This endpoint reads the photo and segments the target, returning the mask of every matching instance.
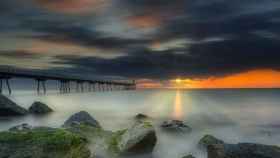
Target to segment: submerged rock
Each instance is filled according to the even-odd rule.
[[[47,128],[36,128],[25,130],[17,130],[0,132],[0,158],[90,158],[90,152],[87,146],[87,141],[82,137],[78,135],[63,129]]]
[[[134,117],[137,121],[141,121],[145,120],[149,118],[147,115],[140,113],[138,114]]]
[[[195,157],[191,155],[188,155],[183,157],[181,158],[195,158]]]
[[[63,125],[63,127],[70,127],[74,125],[80,124],[84,124],[95,127],[100,128],[101,128],[101,127],[98,121],[95,120],[89,113],[85,111],[80,111],[82,112],[79,112],[71,116],[70,117],[68,120],[67,119]]]
[[[22,131],[27,131],[32,129],[32,126],[26,123],[23,123],[23,124],[15,126],[9,129],[9,131],[13,132]]]
[[[15,103],[6,97],[0,94],[0,117],[3,116],[11,116],[24,115],[28,113],[29,112],[25,109],[19,106]]]
[[[209,145],[207,149],[208,154],[208,158],[279,158],[280,156],[280,147],[276,146],[267,145],[248,143],[241,143],[237,144],[219,144]]]
[[[44,114],[48,113],[53,112],[53,110],[45,104],[41,102],[37,102],[39,101],[35,102],[34,102],[29,109],[28,109],[30,113],[37,114]]]
[[[202,138],[201,138],[198,144],[199,146],[205,149],[208,149],[206,148],[210,145],[217,144],[224,144],[224,143],[223,141],[218,139],[211,135],[206,135]]]
[[[172,131],[176,131],[186,133],[190,133],[192,131],[191,127],[188,126],[183,123],[183,121],[177,120],[171,120],[167,121],[164,121],[161,126],[164,130]]]
[[[118,144],[118,147],[121,154],[134,154],[151,153],[153,150],[156,144],[157,140],[156,133],[154,128],[151,124],[147,122],[142,122],[144,123],[138,123],[134,125],[130,128],[128,129],[121,135],[120,140]]]

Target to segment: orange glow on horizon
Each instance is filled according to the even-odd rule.
[[[259,69],[257,70],[253,70],[230,75],[221,77],[211,77],[203,79],[177,79],[168,81],[164,83],[159,84],[158,82],[154,81],[150,81],[149,84],[152,88],[156,87],[156,88],[187,89],[195,89],[199,88],[203,89],[216,88],[280,88],[280,71],[278,71],[270,69]],[[149,89],[149,86],[144,87]],[[140,83],[139,87],[142,88]],[[143,85],[146,82],[142,82]],[[153,86],[156,85],[158,86]]]

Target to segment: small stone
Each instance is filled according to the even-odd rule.
[[[102,128],[101,127],[98,121],[95,120],[89,113],[85,111],[81,111],[81,112],[76,113],[71,116],[70,117],[68,120],[67,119],[63,125],[63,127],[72,127],[73,125],[84,124],[94,127],[98,128]]]
[[[181,158],[195,158],[195,157],[191,155],[188,155],[183,157]]]
[[[34,102],[29,109],[29,112],[35,114],[44,114],[49,113],[54,111],[45,104],[41,102],[37,102],[39,101],[35,102]]]
[[[164,121],[161,126],[164,129],[170,131],[176,131],[186,133],[190,133],[192,131],[191,127],[188,126],[183,123],[183,121],[177,120],[171,120],[167,121]]]

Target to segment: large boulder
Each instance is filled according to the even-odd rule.
[[[185,122],[178,120],[167,120],[169,121],[165,121],[161,124],[161,128],[167,131],[176,132],[190,133],[192,131],[191,127],[190,127],[183,123]]]
[[[211,135],[206,135],[202,138],[201,138],[198,144],[199,146],[200,147],[204,149],[208,149],[206,148],[210,145],[217,144],[224,144],[224,141],[218,139]]]
[[[44,114],[48,113],[53,112],[53,110],[45,104],[41,102],[35,101],[37,102],[35,102],[30,106],[28,110],[30,113],[37,114]]]
[[[83,124],[88,125],[94,127],[101,128],[101,127],[98,121],[95,120],[89,113],[85,111],[80,111],[82,112],[79,112],[75,114],[73,114],[68,120],[67,119],[63,125],[63,127],[70,127],[74,125]]]
[[[267,145],[248,143],[241,143],[237,144],[217,144],[209,145],[207,149],[208,154],[208,158],[279,158],[280,156],[280,147],[276,146]]]
[[[15,130],[0,132],[0,158],[90,158],[90,152],[87,147],[87,143],[86,139],[78,135],[63,129],[47,128],[49,127],[41,128],[36,128],[19,130]]]
[[[140,122],[142,123],[137,123],[130,128],[128,129],[119,137],[118,148],[121,154],[138,154],[151,153],[156,145],[157,139],[156,133],[154,128],[150,123],[146,122]]]
[[[25,109],[19,106],[15,103],[6,97],[0,94],[0,117],[3,116],[11,116],[24,115],[28,113],[29,112]]]

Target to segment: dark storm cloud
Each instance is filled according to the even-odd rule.
[[[6,51],[0,50],[0,57],[4,57],[17,58],[35,58],[40,56],[38,53],[36,56],[36,54],[22,50]]]
[[[39,32],[43,32],[46,34],[42,35],[32,37],[35,38],[43,40],[61,42],[72,42],[85,46],[91,47],[93,46],[106,49],[121,48],[126,48],[131,47],[137,45],[142,45],[150,41],[143,39],[129,39],[114,37],[108,37],[104,36],[100,33],[94,30],[90,29],[80,26],[60,24],[54,23],[52,24],[48,23],[44,24],[46,25],[33,26],[33,29]]]
[[[117,11],[111,10],[107,10],[105,14],[81,17],[69,18],[70,15],[60,15],[56,16],[50,11],[32,11],[25,8],[24,11],[16,11],[11,3],[0,2],[0,14],[4,15],[0,23],[3,24],[0,31],[6,29],[15,30],[30,29],[34,34],[30,35],[29,38],[60,43],[67,42],[72,42],[79,45],[89,47],[98,47],[104,49],[118,49],[128,55],[108,59],[95,57],[84,57],[72,54],[61,56],[57,56],[58,61],[51,61],[56,65],[72,65],[72,68],[65,68],[64,71],[75,72],[84,72],[101,75],[110,76],[117,76],[133,78],[152,78],[161,79],[174,78],[174,76],[199,77],[203,77],[225,75],[253,69],[267,68],[279,70],[280,66],[279,62],[280,58],[279,52],[280,48],[279,44],[280,40],[280,4],[279,0],[235,0],[233,1],[223,0],[136,0],[132,1],[128,0],[117,0],[118,4],[114,6]],[[113,29],[127,25],[133,29],[124,28],[124,33],[126,32],[139,30],[145,32],[147,28],[151,28],[155,31],[148,35],[144,35],[136,38],[130,38],[122,36],[122,32],[114,36],[96,29],[99,24],[97,18],[106,21],[108,17],[121,20],[116,22],[122,24],[121,26],[115,23],[103,24],[102,27],[108,25]],[[159,46],[166,42],[182,40],[190,41],[179,47],[172,47],[162,50],[155,50],[150,47],[153,43],[158,43]],[[124,17],[129,17],[130,24],[125,21],[128,19],[120,17],[122,12],[127,12]],[[23,12],[25,16],[13,13],[15,12]],[[56,71],[55,68],[48,71]],[[13,12],[10,16],[8,12]]]
[[[94,73],[106,75],[119,75],[131,78],[145,78],[147,77],[157,79],[175,78],[173,76],[179,76],[196,77],[202,78],[210,76],[217,76],[226,75],[259,68],[269,68],[280,69],[279,61],[280,55],[278,52],[278,42],[270,39],[261,38],[256,41],[256,36],[252,35],[243,39],[230,40],[222,42],[216,42],[197,44],[191,47],[188,54],[175,54],[176,50],[172,50],[161,52],[155,52],[142,49],[132,53],[129,56],[121,57],[115,59],[109,60],[97,58],[82,58],[68,59],[67,64],[74,65],[77,70],[82,70],[91,67]]]

